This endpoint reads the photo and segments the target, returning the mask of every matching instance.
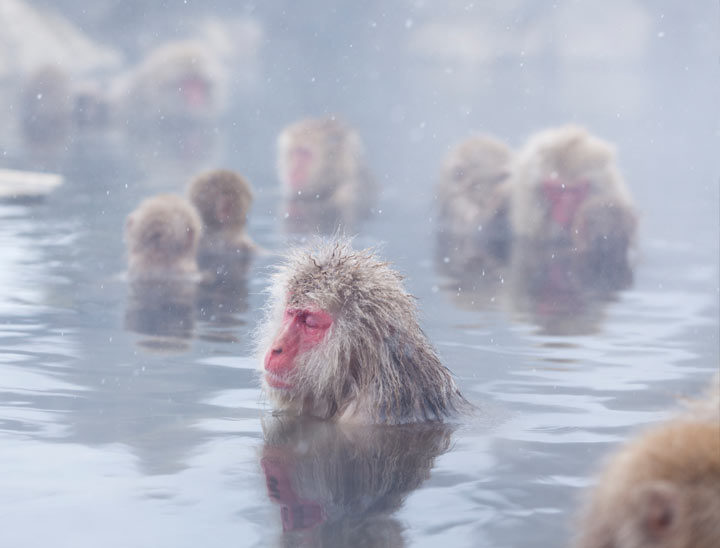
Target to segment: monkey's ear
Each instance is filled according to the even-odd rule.
[[[640,489],[636,498],[636,514],[639,520],[638,525],[644,537],[655,542],[659,542],[672,534],[680,517],[680,495],[674,486],[666,482],[656,481]]]

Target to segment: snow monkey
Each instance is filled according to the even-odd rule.
[[[264,442],[261,464],[266,480],[268,495],[280,508],[284,546],[331,546],[396,547],[405,546],[403,526],[395,515],[409,494],[421,486],[429,476],[436,458],[450,448],[453,426],[442,423],[404,425],[400,427],[378,427],[374,425],[352,425],[303,417],[280,416],[263,421]]]
[[[460,393],[449,370],[445,368],[419,326],[414,299],[404,289],[401,276],[386,263],[379,260],[371,250],[353,251],[348,240],[337,239],[304,249],[299,248],[290,253],[275,275],[271,290],[271,300],[260,349],[265,350],[263,385],[276,407],[291,413],[363,423],[382,423],[391,424],[427,421],[441,421],[471,406]]]
[[[512,153],[509,147],[494,137],[483,135],[476,135],[463,141],[451,149],[444,161],[440,181],[436,189],[439,207],[438,253],[462,269],[476,263],[483,266],[504,259],[507,255],[511,234],[508,217],[508,187],[506,182],[510,174]]]
[[[253,199],[253,195],[250,185],[241,175],[229,170],[214,170],[203,173],[190,182],[188,189],[188,197],[200,214],[203,226],[203,233],[200,243],[200,257],[201,267],[204,255],[232,254],[246,256],[256,248],[246,231],[247,217]]]
[[[196,259],[196,252],[201,232],[201,222],[194,208],[182,196],[163,194],[146,199],[126,219],[126,241],[128,256],[128,274],[131,279],[189,279],[199,276]]]
[[[287,203],[289,221],[300,226],[313,223],[326,224],[331,230],[333,221],[350,224],[367,216],[376,200],[377,188],[365,164],[363,143],[356,132],[334,117],[318,119],[304,119],[286,127],[279,135],[277,164],[279,176]]]
[[[163,45],[152,52],[139,66],[120,78],[115,85],[114,94],[119,105],[121,119],[131,130],[156,125],[160,128],[208,123],[215,119],[223,108],[226,82],[226,74],[221,64],[209,48],[200,42],[190,41],[180,41]]]
[[[511,221],[515,235],[539,243],[568,243],[583,253],[599,255],[602,262],[608,255],[625,257],[634,238],[636,223],[630,194],[616,166],[614,147],[579,126],[563,126],[542,131],[531,138],[519,155],[510,181],[511,191]]]
[[[716,377],[713,393],[678,417],[643,434],[628,444],[614,456],[601,476],[585,513],[577,546],[581,548],[715,548],[720,540],[720,388]]]

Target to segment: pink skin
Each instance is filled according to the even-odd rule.
[[[224,224],[230,221],[232,213],[232,211],[229,203],[222,198],[216,202],[215,206],[216,216],[218,221],[222,224]]]
[[[569,230],[577,211],[586,198],[590,190],[590,183],[586,180],[574,181],[570,183],[566,183],[561,179],[555,178],[551,178],[543,181],[541,186],[543,194],[550,204],[551,208],[551,218],[564,230]]]
[[[294,370],[297,357],[313,348],[322,341],[333,320],[331,315],[323,311],[315,309],[299,309],[287,308],[284,315],[280,332],[273,342],[264,359],[265,379],[269,386],[276,389],[290,389],[294,387],[289,379]]]
[[[295,147],[289,152],[288,173],[288,182],[291,188],[295,190],[301,190],[307,185],[310,168],[313,160],[313,155],[311,149],[304,147]]]
[[[287,462],[284,453],[278,450],[274,451],[269,450],[260,462],[266,477],[266,483],[269,495],[274,500],[281,505],[281,515],[284,532],[308,530],[313,528],[326,519],[322,507],[318,502],[300,498],[294,490],[292,482],[292,462]]]
[[[209,87],[206,81],[198,76],[189,76],[184,78],[179,82],[179,86],[183,95],[185,101],[189,107],[196,109],[204,107],[208,103],[209,93]]]

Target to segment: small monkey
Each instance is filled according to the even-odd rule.
[[[510,173],[512,153],[509,147],[494,137],[483,135],[476,135],[463,141],[451,149],[445,159],[439,184],[436,189],[439,209],[438,213],[437,254],[441,264],[445,264],[444,271],[459,272],[489,268],[499,265],[507,258],[511,236],[508,215],[508,187],[506,182]]]
[[[205,256],[241,255],[244,259],[257,248],[246,232],[247,216],[254,197],[250,185],[240,174],[227,170],[212,170],[204,173],[192,180],[188,188],[188,197],[200,214],[203,226],[203,234],[199,245],[201,267]]]
[[[443,365],[419,326],[413,298],[404,290],[401,276],[374,255],[373,250],[353,251],[348,240],[337,239],[308,249],[295,249],[273,278],[270,306],[260,347],[265,350],[263,385],[276,407],[291,413],[363,423],[381,423],[392,424],[428,421],[441,421],[470,406],[460,393],[450,372]]]
[[[610,460],[592,495],[581,524],[581,532],[576,545],[580,548],[715,548],[720,540],[720,398],[717,386],[706,402],[697,404],[683,415],[650,430],[630,442]]]
[[[145,200],[127,218],[125,231],[128,256],[128,274],[131,279],[191,279],[199,276],[196,258],[196,252],[201,232],[201,222],[194,208],[182,196],[163,194]]]
[[[579,126],[563,126],[542,131],[531,138],[518,156],[510,181],[511,193],[510,207],[512,228],[518,237],[539,243],[568,244],[587,254],[597,253],[603,258],[610,249],[612,255],[621,256],[624,261],[635,234],[635,215],[629,191],[617,168],[614,147]]]
[[[287,203],[288,220],[299,225],[325,224],[332,226],[333,221],[350,224],[369,215],[371,208],[376,201],[377,187],[366,166],[363,143],[356,132],[334,117],[318,119],[304,119],[286,127],[279,135],[277,164],[279,176]]]

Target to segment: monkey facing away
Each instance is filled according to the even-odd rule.
[[[248,182],[240,174],[227,170],[213,170],[204,173],[192,180],[188,188],[188,197],[199,212],[203,227],[202,235],[199,245],[199,262],[203,268],[203,263],[228,260],[233,256],[239,256],[246,261],[248,257],[257,248],[246,232],[247,217],[253,198],[252,190]]]
[[[196,253],[201,231],[201,222],[194,208],[181,196],[170,194],[162,194],[144,200],[127,218],[125,232],[128,257],[128,275],[130,279],[191,279],[199,277],[196,259]]]
[[[636,219],[629,191],[617,168],[614,147],[579,126],[564,126],[546,130],[534,135],[519,154],[509,183],[511,188],[510,215],[513,230],[516,236],[539,243],[570,245],[597,262],[625,259],[635,237]]]
[[[716,548],[720,540],[720,389],[717,376],[712,394],[675,419],[651,429],[630,442],[611,458],[594,489],[582,520],[580,534],[575,545],[580,548]]]
[[[471,406],[459,392],[451,373],[443,365],[418,324],[415,302],[403,287],[401,276],[373,254],[372,250],[353,251],[348,240],[337,239],[311,248],[293,250],[275,275],[271,290],[271,300],[260,346],[264,352],[263,386],[276,407],[287,412],[361,423],[382,423],[391,424],[427,421],[441,421]]]
[[[511,169],[512,151],[504,143],[489,135],[475,135],[464,140],[450,150],[444,161],[439,183],[436,188],[438,210],[435,252],[435,262],[438,272],[452,279],[447,286],[453,295],[463,293],[459,301],[463,305],[472,303],[472,307],[484,306],[495,299],[511,247],[512,233],[509,223],[508,203],[509,199],[507,180]]]
[[[366,166],[363,143],[356,132],[334,117],[318,119],[304,119],[290,125],[283,129],[278,138],[277,168],[286,203],[287,219],[293,227],[304,229],[320,225],[326,231],[332,231],[337,224],[349,225],[369,215],[376,200],[377,190],[376,185]]]

